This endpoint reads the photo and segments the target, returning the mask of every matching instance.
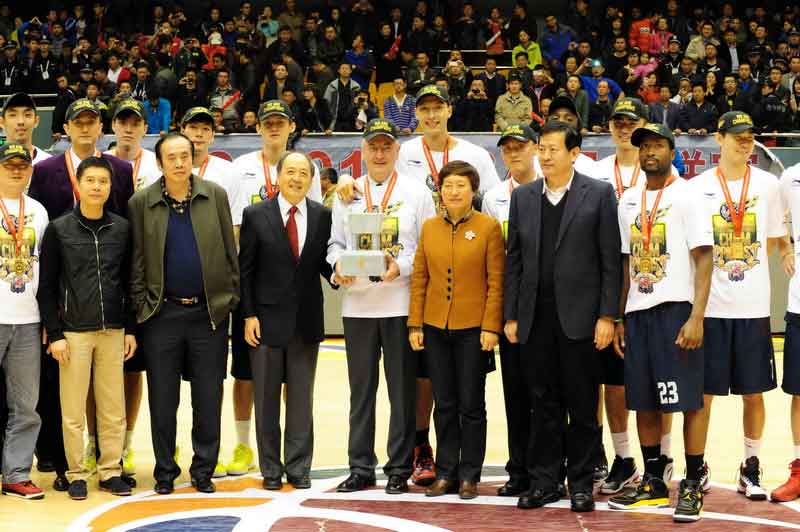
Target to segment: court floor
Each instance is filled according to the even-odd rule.
[[[336,469],[336,474],[346,474],[340,469],[347,463],[348,387],[344,346],[340,339],[324,343],[318,366],[315,402],[315,443],[314,469]],[[103,513],[110,503],[119,503],[120,499],[98,491],[96,476],[89,482],[89,499],[85,501],[70,501],[66,494],[52,491],[53,474],[33,473],[33,480],[47,492],[43,501],[26,501],[10,497],[0,497],[0,531],[24,530],[28,532],[45,531],[70,530],[111,530],[115,527],[86,527],[78,524],[82,515],[85,520],[90,513]],[[731,485],[735,483],[735,473],[743,452],[741,421],[741,401],[734,396],[715,400],[706,458],[711,468],[712,480],[720,484]],[[770,490],[786,480],[792,447],[789,425],[789,398],[778,389],[766,394],[767,418],[761,461],[764,472],[762,484]],[[488,418],[487,465],[503,465],[507,457],[506,433],[500,370],[488,375],[486,390]],[[150,440],[147,398],[145,394],[133,445],[136,456],[138,487],[134,493],[142,496],[152,488],[153,459]],[[189,389],[184,383],[179,418],[178,443],[182,450],[180,464],[184,472],[178,482],[187,482],[191,448],[190,437],[191,417]],[[231,401],[232,379],[225,381],[222,452],[227,462],[236,443]],[[388,404],[382,379],[379,391],[376,451],[382,464],[385,459],[385,440],[388,424]],[[337,528],[335,519],[327,525],[317,520],[293,522],[290,515],[276,530],[357,530],[351,526]],[[684,468],[680,416],[675,417],[673,435],[676,477],[681,477]],[[231,480],[225,484],[257,498],[263,496],[257,474],[243,479]],[[181,528],[171,528],[164,525],[135,529],[144,531],[193,530],[233,530],[233,527],[210,527],[213,519],[195,522]],[[579,530],[620,530],[618,512],[595,512],[599,515],[614,514],[616,525],[600,520],[590,526],[584,521]],[[502,468],[490,468],[492,474],[486,475],[482,494],[491,495],[493,486],[502,481]],[[491,530],[493,526],[482,526],[473,522],[449,523],[434,530],[451,529]],[[423,530],[425,526],[400,526],[387,522],[377,528]],[[776,363],[779,379],[782,365],[781,341],[776,341]],[[195,500],[199,508],[212,508],[214,496]],[[634,419],[630,417],[631,446],[638,449]],[[800,513],[780,521],[800,525]],[[262,525],[248,529],[240,523],[235,530],[268,530]],[[613,448],[606,430],[605,439],[608,452]],[[407,496],[418,502],[422,494],[418,492]],[[744,502],[733,495],[731,506]],[[672,521],[665,518],[659,524],[672,526]],[[552,528],[556,530],[573,529],[571,525]],[[766,510],[777,505],[759,503]],[[364,512],[353,502],[353,512]],[[512,501],[504,500],[499,503],[503,508]],[[706,511],[714,511],[708,501]],[[637,462],[642,463],[637,450]]]

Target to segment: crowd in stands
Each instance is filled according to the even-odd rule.
[[[435,83],[448,91],[454,111],[449,124],[452,131],[489,131],[514,124],[542,125],[552,98],[563,93],[574,100],[584,132],[606,132],[613,102],[622,95],[638,97],[650,106],[652,117],[676,133],[703,134],[715,132],[719,115],[733,109],[749,112],[761,133],[800,131],[800,5],[792,3],[773,13],[762,7],[742,9],[733,2],[654,2],[623,8],[620,2],[576,0],[564,14],[535,19],[521,1],[508,13],[495,6],[485,13],[469,2],[417,1],[413,10],[368,0],[342,1],[342,6],[305,10],[295,0],[267,3],[243,0],[234,14],[212,6],[205,17],[189,20],[181,3],[154,4],[144,25],[135,24],[103,2],[75,2],[68,8],[46,10],[27,21],[14,15],[7,5],[0,6],[0,93],[58,93],[53,135],[62,134],[63,114],[70,102],[82,96],[103,103],[111,117],[114,107],[128,95],[143,101],[148,111],[148,133],[166,133],[191,106],[210,106],[217,116],[217,132],[255,132],[255,111],[262,100],[283,99],[298,116],[298,134],[360,131],[371,118],[389,116],[407,135],[415,130],[414,96],[423,85]],[[467,51],[483,64],[464,64]]]

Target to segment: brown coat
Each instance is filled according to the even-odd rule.
[[[411,282],[411,290],[408,327],[421,327],[423,323],[442,329],[463,329],[479,327],[483,330],[502,334],[503,304],[503,281],[505,261],[504,242],[500,225],[496,220],[482,213],[474,211],[467,218],[454,226],[441,215],[427,220],[423,226],[415,258]],[[471,231],[474,236],[469,240],[466,235]]]

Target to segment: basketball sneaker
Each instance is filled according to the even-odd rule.
[[[795,459],[792,463],[791,461],[789,468],[791,472],[788,480],[783,484],[771,493],[771,500],[774,502],[790,502],[800,497],[800,459]]]
[[[684,479],[680,484],[678,501],[673,514],[673,520],[676,522],[692,522],[700,520],[703,506],[703,494],[699,480],[695,481]]]
[[[758,457],[749,457],[739,468],[737,491],[745,495],[746,498],[755,501],[762,501],[767,499],[767,492],[760,486],[760,479],[761,471]]]
[[[127,449],[123,449],[122,460],[122,471],[123,475],[128,476],[133,476],[136,474],[136,470],[134,460],[134,451],[129,448]]]
[[[661,508],[669,506],[669,491],[662,478],[651,476],[646,472],[641,482],[637,487],[631,488],[620,494],[610,498],[608,502],[608,507],[619,510],[627,510],[646,507],[650,507]]]
[[[668,487],[670,485],[673,477],[674,469],[674,459],[665,455],[661,455],[661,459],[665,461],[665,466],[663,478],[664,482]]]
[[[220,456],[211,478],[219,478],[227,476],[228,472],[224,463],[222,461]]]
[[[414,457],[412,473],[412,481],[415,485],[422,486],[430,486],[436,480],[434,459],[433,458],[433,450],[429,444],[426,444],[415,447],[414,452]]]
[[[710,469],[707,463],[708,462],[704,462],[701,477],[699,482],[701,491],[705,494],[709,493],[711,491],[710,476]]]
[[[243,475],[255,468],[253,450],[248,446],[244,444],[238,444],[234,450],[233,459],[226,467],[228,475],[238,476]]]
[[[610,472],[599,490],[601,494],[614,494],[618,493],[627,487],[635,483],[639,478],[639,474],[633,457],[629,457],[624,459],[618,455],[614,459]]]
[[[2,483],[2,494],[12,496],[23,498],[31,500],[42,499],[45,495],[43,489],[38,488],[32,481],[29,480],[17,483]]]
[[[601,489],[609,474],[609,469],[604,447],[601,444],[601,449],[600,462],[594,467],[593,474],[593,493],[595,494]]]

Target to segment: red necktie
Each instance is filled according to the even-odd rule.
[[[292,206],[289,210],[289,216],[286,225],[287,234],[290,246],[296,262],[299,260],[299,243],[297,226],[295,218],[295,214],[298,210],[297,206]]]

